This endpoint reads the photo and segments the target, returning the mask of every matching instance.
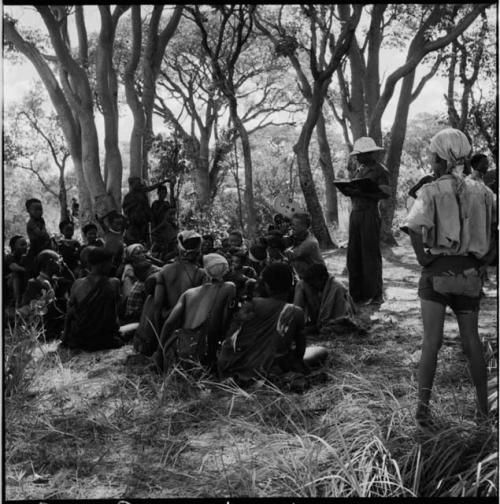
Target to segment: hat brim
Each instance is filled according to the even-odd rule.
[[[348,155],[351,156],[352,156],[365,153],[376,152],[384,151],[387,149],[380,147],[376,147],[368,150],[359,151],[359,150],[354,151],[354,150]]]

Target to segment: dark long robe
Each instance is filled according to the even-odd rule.
[[[63,339],[63,345],[72,348],[76,348],[88,351],[94,351],[122,346],[118,337],[119,327],[117,316],[115,294],[109,278],[101,277],[81,301],[74,301],[68,310]]]
[[[275,373],[277,368],[283,372],[291,370],[300,370],[303,366],[303,358],[305,347],[305,341],[301,335],[304,321],[303,313],[300,308],[272,298],[254,298],[251,302],[244,306],[240,312],[240,326],[232,328],[223,343],[218,360],[218,367],[221,377],[227,377],[231,376],[242,381],[249,381],[267,375],[272,369]]]

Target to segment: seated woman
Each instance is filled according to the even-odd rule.
[[[467,137],[459,130],[448,128],[437,133],[431,140],[430,149],[436,180],[422,187],[402,229],[409,233],[418,262],[423,267],[418,289],[421,305],[423,328],[422,352],[418,372],[418,400],[416,419],[421,426],[432,424],[429,405],[439,350],[442,344],[446,305],[450,306],[456,316],[463,348],[469,363],[470,372],[476,391],[478,418],[485,418],[488,412],[487,375],[483,349],[478,333],[478,319],[483,272],[496,253],[496,244],[491,232],[496,215],[494,194],[484,184],[462,175],[471,147]]]
[[[126,305],[125,314],[123,322],[128,323],[138,322],[140,318],[147,295],[146,288],[146,280],[151,276],[160,271],[160,268],[151,264],[145,260],[134,263],[133,270],[134,275],[137,279],[132,288],[126,301]]]
[[[306,318],[306,322],[308,322],[307,333],[319,333],[330,336],[336,329],[336,322],[345,317],[352,319],[355,312],[355,307],[347,289],[340,282],[336,281],[334,276],[328,273],[326,266],[322,264],[312,264],[305,272],[302,280],[298,281],[295,291],[294,304],[300,307],[304,310]]]
[[[121,274],[122,294],[124,301],[128,298],[133,286],[137,280],[137,278],[134,273],[134,265],[145,260],[145,255],[146,251],[144,246],[139,243],[126,246],[124,253],[124,257]]]
[[[156,363],[159,369],[164,369],[164,351],[169,349],[171,344],[175,344],[171,337],[175,329],[182,327],[184,329],[193,329],[205,324],[205,334],[207,343],[206,354],[200,361],[214,370],[216,365],[216,354],[221,341],[221,336],[227,330],[235,304],[236,288],[232,282],[224,282],[223,278],[229,267],[226,259],[219,254],[211,253],[203,257],[204,268],[209,278],[209,282],[197,287],[189,289],[182,294],[171,312],[164,325],[160,336],[161,344],[154,357]]]
[[[105,249],[96,247],[89,252],[88,261],[91,270],[87,277],[76,280],[71,290],[64,330],[62,346],[87,351],[94,351],[112,348],[117,348],[123,345],[123,341],[119,337],[119,326],[117,312],[120,296],[120,280],[108,276],[112,266],[113,253]]]
[[[280,263],[273,263],[263,270],[261,278],[267,297],[256,297],[244,304],[237,316],[235,325],[232,327],[223,343],[218,359],[218,369],[221,378],[234,377],[241,385],[271,374],[279,375],[290,371],[308,373],[308,366],[304,361],[306,346],[305,338],[302,332],[304,324],[304,314],[302,309],[286,302],[293,287],[293,273],[287,265]]]

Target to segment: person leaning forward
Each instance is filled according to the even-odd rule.
[[[385,150],[377,145],[371,137],[362,137],[355,141],[351,156],[355,156],[359,166],[354,172],[354,178],[369,178],[378,185],[381,191],[377,193],[364,193],[359,190],[351,195],[352,201],[352,208],[349,223],[349,235],[347,255],[347,267],[349,279],[349,291],[353,301],[360,304],[383,303],[382,285],[382,259],[380,247],[380,241],[381,219],[378,206],[379,200],[390,194],[389,181],[389,172],[376,158],[376,153]]]

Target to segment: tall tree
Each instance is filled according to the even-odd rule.
[[[308,209],[313,219],[312,229],[321,246],[326,249],[334,246],[326,225],[312,177],[309,156],[309,145],[314,128],[318,126],[318,138],[321,151],[321,166],[327,171],[325,179],[333,183],[333,170],[329,171],[328,166],[331,162],[322,112],[323,105],[333,73],[337,70],[348,50],[361,14],[361,6],[355,4],[352,8],[348,5],[338,5],[337,9],[342,28],[336,40],[333,28],[335,15],[333,6],[326,9],[322,6],[304,5],[301,8],[303,15],[309,19],[309,28],[311,45],[309,51],[309,64],[312,77],[312,84],[307,80],[296,53],[298,46],[297,40],[287,33],[280,20],[281,10],[276,25],[265,21],[260,16],[256,17],[256,26],[274,42],[276,49],[288,57],[297,73],[302,92],[307,99],[309,104],[307,116],[294,149],[297,159],[300,183]],[[332,201],[336,192],[332,189],[326,198]],[[324,35],[318,42],[318,33],[324,29]]]
[[[347,67],[338,68],[337,76],[341,98],[342,113],[337,115],[340,119],[345,118],[349,124],[353,140],[366,135],[371,136],[380,145],[383,139],[381,120],[388,104],[394,94],[396,84],[401,81],[396,114],[391,130],[387,147],[386,163],[390,173],[391,197],[382,203],[381,208],[383,221],[382,230],[382,240],[390,244],[396,244],[391,230],[395,207],[395,200],[401,155],[406,132],[406,126],[410,105],[418,95],[427,81],[435,74],[442,59],[439,51],[458,38],[490,4],[479,4],[458,6],[445,4],[421,5],[408,4],[402,5],[375,4],[369,11],[369,26],[363,41],[354,38],[349,51],[348,64],[351,82],[346,81]],[[408,42],[405,62],[388,75],[383,86],[380,79],[380,53],[383,41],[391,25],[394,42],[400,48],[402,43]],[[416,69],[430,53],[437,53],[429,73],[423,76],[421,81],[415,86]]]
[[[319,75],[318,71],[323,71],[327,67],[326,56],[330,36],[333,36],[334,6],[318,5],[303,5],[299,7],[291,7],[302,20],[309,19],[309,30],[300,37],[298,32],[293,35],[293,22],[297,20],[293,16],[288,23],[284,21],[284,6],[280,6],[275,18],[271,21],[269,16],[271,7],[267,7],[256,19],[256,24],[260,29],[274,44],[277,54],[288,57],[296,73],[298,88],[310,107],[312,98],[312,84]],[[335,177],[330,148],[327,135],[324,115],[322,109],[317,119],[316,132],[320,153],[319,163],[323,174],[326,193],[326,216],[328,223],[338,223],[337,195],[334,181]],[[311,68],[311,76],[307,77],[307,68]],[[321,24],[323,29],[318,28]],[[300,56],[304,56],[303,60]]]
[[[130,174],[148,179],[148,153],[151,148],[154,137],[153,128],[153,116],[156,92],[156,82],[159,75],[163,57],[167,47],[176,30],[182,15],[183,5],[177,5],[174,9],[165,28],[159,29],[165,5],[161,4],[153,7],[149,20],[145,43],[143,43],[141,12],[141,5],[132,5],[131,21],[132,35],[130,56],[123,75],[127,102],[133,114],[134,122],[130,145]],[[139,70],[139,62],[142,66],[140,78],[137,74]]]
[[[227,99],[230,117],[233,125],[237,132],[241,142],[243,154],[245,171],[245,189],[244,194],[246,214],[247,233],[252,237],[256,234],[256,219],[254,203],[251,152],[248,132],[242,120],[238,107],[235,85],[235,76],[236,64],[250,37],[253,27],[252,13],[256,6],[250,5],[221,5],[216,7],[214,13],[218,19],[218,32],[215,37],[210,36],[211,31],[207,26],[210,20],[198,5],[188,9],[200,31],[202,38],[202,46],[212,65],[213,80]]]
[[[447,103],[449,124],[453,127],[463,131],[468,137],[473,145],[477,134],[488,142],[489,133],[481,128],[484,122],[478,113],[480,109],[476,104],[482,100],[481,84],[494,84],[495,78],[491,73],[491,67],[494,63],[489,39],[490,29],[486,12],[482,12],[480,22],[476,22],[469,30],[465,32],[452,43],[449,54],[449,63],[446,71],[448,80],[448,90],[444,97]]]
[[[73,54],[68,29],[68,17],[72,12],[69,6],[43,6],[35,5],[36,9],[40,15],[48,32],[53,54],[43,54],[35,44],[21,35],[16,26],[16,21],[4,15],[4,38],[32,62],[47,90],[53,105],[61,121],[77,176],[82,213],[85,220],[92,220],[95,211],[100,214],[119,208],[121,196],[121,158],[117,143],[118,117],[114,110],[115,92],[111,60],[113,48],[112,40],[116,23],[128,7],[118,5],[111,14],[107,8],[100,8],[101,20],[101,28],[97,50],[98,68],[97,80],[98,84],[97,95],[105,115],[106,149],[105,161],[107,177],[106,183],[100,170],[98,138],[94,115],[95,97],[89,80],[88,39],[82,5],[75,6],[75,16],[78,39],[78,55]],[[48,62],[56,66],[51,67]]]
[[[58,201],[60,209],[60,220],[70,218],[68,207],[67,162],[70,155],[58,118],[56,114],[47,114],[44,109],[43,104],[45,98],[37,89],[28,93],[18,105],[7,110],[4,126],[6,132],[5,145],[5,161],[7,165],[15,170],[21,169],[34,174],[44,191],[50,194]],[[54,166],[57,171],[57,177],[54,179]],[[48,156],[41,154],[48,151],[50,155]]]
[[[228,124],[221,128],[228,116],[228,102],[220,88],[212,79],[212,64],[201,46],[201,34],[196,24],[186,18],[174,38],[164,59],[158,82],[157,99],[154,112],[175,128],[177,133],[191,145],[191,149],[194,181],[197,189],[198,203],[202,209],[215,197],[220,181],[224,175],[225,160],[239,136],[237,131]],[[289,124],[288,120],[275,118],[277,112],[292,112],[299,106],[284,85],[285,69],[283,63],[273,53],[267,40],[252,36],[235,64],[234,85],[240,117],[250,135],[263,128],[278,124]],[[206,27],[216,32],[219,27],[214,21]],[[173,106],[180,106],[181,114],[174,114]]]

